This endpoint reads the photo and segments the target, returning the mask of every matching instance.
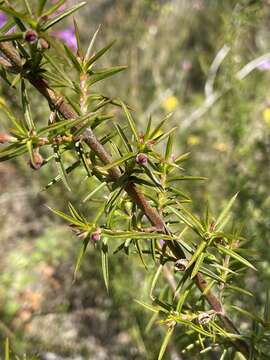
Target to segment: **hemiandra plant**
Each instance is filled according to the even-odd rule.
[[[222,359],[233,358],[236,352],[246,359],[264,355],[248,334],[241,334],[239,328],[232,321],[228,310],[241,311],[226,304],[226,290],[242,290],[233,285],[235,277],[249,269],[256,270],[254,266],[247,258],[242,256],[245,240],[237,229],[228,231],[230,210],[237,196],[232,198],[218,216],[213,216],[206,210],[202,218],[192,213],[186,204],[192,200],[181,188],[182,181],[194,181],[202,178],[183,175],[182,163],[187,160],[188,154],[172,155],[175,128],[165,131],[169,115],[154,125],[150,118],[144,131],[139,133],[131,106],[118,98],[112,98],[94,91],[94,84],[126,69],[124,65],[103,69],[98,68],[98,60],[111,48],[113,42],[95,52],[94,48],[97,32],[93,36],[87,49],[82,48],[78,26],[74,19],[74,25],[77,51],[59,42],[53,27],[87,3],[79,3],[71,8],[63,7],[65,0],[60,0],[50,6],[46,0],[39,0],[33,10],[28,0],[24,0],[21,7],[11,1],[1,1],[0,9],[8,19],[1,29],[0,44],[1,78],[16,92],[20,94],[22,118],[16,117],[4,99],[0,100],[1,109],[8,117],[11,125],[8,132],[0,134],[0,143],[4,145],[0,153],[1,162],[20,156],[26,155],[32,169],[39,170],[52,162],[56,163],[59,173],[47,186],[52,186],[62,181],[69,191],[69,175],[80,168],[83,177],[94,178],[100,183],[84,199],[89,200],[95,195],[99,200],[100,206],[94,218],[90,220],[69,203],[67,214],[55,209],[50,209],[65,220],[82,243],[75,270],[77,272],[89,243],[93,243],[101,250],[104,280],[108,288],[108,246],[113,247],[115,238],[122,241],[116,252],[134,249],[144,264],[146,257],[154,262],[156,269],[151,286],[149,303],[137,302],[160,319],[159,324],[165,327],[166,333],[160,349],[159,360],[163,357],[172,334],[177,333],[186,335],[188,346],[196,346],[202,353],[216,348]],[[46,118],[37,123],[32,115],[30,92],[34,88],[47,100],[51,115],[46,123]],[[162,275],[169,284],[170,289],[164,298],[164,291],[158,291],[156,285]],[[115,108],[121,111],[125,118],[125,127],[112,119],[112,113],[118,116],[119,111],[112,112]],[[264,319],[257,320],[260,326],[266,326],[270,317],[266,310]]]

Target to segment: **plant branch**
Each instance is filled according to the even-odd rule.
[[[19,54],[11,42],[0,42],[0,51],[11,65],[6,69],[15,73],[21,73],[47,100],[51,109],[56,110],[66,119],[75,119],[77,115],[63,97],[59,95],[53,90],[49,86],[47,82],[42,76],[29,73],[24,73],[21,59]],[[170,233],[163,220],[155,208],[151,206],[139,188],[133,183],[129,182],[126,186],[125,190],[145,215],[153,226],[166,234]],[[216,312],[223,322],[225,330],[230,333],[239,334],[237,329],[225,313],[224,309],[220,300],[209,288],[207,291],[208,284],[201,273],[198,273],[195,278],[195,283],[205,297],[212,309]],[[92,130],[89,128],[83,132],[83,137],[85,142],[104,164],[109,164],[113,161],[111,156],[95,136]],[[184,254],[182,250],[175,241],[168,241],[168,246],[170,250],[177,259],[184,258]],[[248,345],[242,340],[231,340],[236,349],[248,357],[249,352]],[[113,181],[117,181],[123,175],[118,167],[114,167],[108,171]]]

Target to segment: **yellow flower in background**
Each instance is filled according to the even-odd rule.
[[[214,149],[219,151],[222,152],[226,152],[228,150],[228,146],[224,143],[217,143],[219,142],[215,143],[214,142],[213,147]]]
[[[263,112],[263,118],[266,124],[270,127],[270,108],[266,108]]]
[[[187,139],[187,141],[188,145],[192,145],[192,146],[200,144],[201,140],[200,137],[194,135],[190,135]]]
[[[178,105],[178,100],[175,96],[171,95],[172,96],[169,96],[164,100],[162,105],[163,107],[167,112],[171,112],[175,110],[175,109]]]

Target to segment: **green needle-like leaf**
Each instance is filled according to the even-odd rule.
[[[173,136],[171,135],[169,135],[166,147],[165,158],[166,161],[168,161],[170,157],[172,152],[173,142]]]
[[[87,225],[81,221],[80,221],[75,218],[64,213],[59,210],[49,207],[48,207],[50,211],[51,211],[55,214],[62,218],[66,221],[70,223],[78,226],[79,227],[84,227]]]
[[[38,0],[38,4],[37,15],[39,16],[41,15],[46,4],[47,0]]]
[[[78,25],[75,19],[76,18],[73,18],[73,22],[74,26],[76,39],[77,45],[77,52],[80,57],[84,56],[83,55],[82,49],[80,36],[79,31]]]
[[[189,261],[188,265],[187,265],[186,269],[190,268],[193,263],[199,258],[205,249],[207,245],[207,242],[206,241],[202,241],[197,248],[195,252]],[[196,274],[195,272],[195,274],[194,277]],[[200,263],[199,265],[201,265]]]
[[[107,238],[103,238],[102,243],[101,253],[102,265],[102,270],[104,282],[108,293],[109,291],[109,276],[108,259],[108,251]]]
[[[5,340],[5,360],[10,360],[10,351],[9,344],[9,340],[7,337]]]
[[[22,78],[21,83],[21,96],[23,108],[24,116],[28,129],[28,130],[32,131],[35,129],[35,125],[33,120],[31,111],[29,99],[27,91],[24,80]]]
[[[102,233],[108,237],[114,238],[125,239],[133,238],[136,239],[152,239],[152,238],[168,240],[173,240],[173,237],[159,233],[148,233],[136,231],[114,231],[106,229],[102,229]]]
[[[191,279],[193,279],[197,274],[199,272],[202,265],[205,257],[206,255],[205,253],[201,253],[198,257],[195,264],[191,274]]]
[[[215,229],[217,232],[222,230],[222,228],[223,228],[229,212],[231,209],[235,201],[238,194],[238,193],[234,195],[222,211],[217,220],[215,223]]]
[[[111,48],[115,42],[116,41],[112,41],[106,46],[100,50],[88,60],[85,67],[87,72],[88,71],[89,71],[91,66]],[[89,49],[88,50],[89,52]]]
[[[218,244],[216,245],[219,251],[220,249],[220,252],[224,253],[227,255],[228,255],[237,260],[241,263],[251,268],[256,271],[258,270],[247,260],[234,251],[228,248],[223,246],[223,245]]]
[[[58,146],[54,146],[55,160],[59,173],[64,184],[67,189],[67,190],[71,192],[71,189],[68,183],[68,179],[67,176],[63,162],[61,155],[58,149]]]
[[[121,102],[121,105],[124,111],[126,116],[131,130],[134,136],[137,143],[139,142],[139,137],[137,132],[135,123],[125,103]]]
[[[66,0],[60,0],[55,3],[47,10],[42,14],[44,18],[46,18],[55,13],[61,6],[65,4]],[[48,0],[43,1],[45,0],[38,0],[42,3],[46,3],[47,1]],[[45,4],[42,4],[44,9]]]
[[[158,313],[159,311],[158,307],[156,306],[151,305],[141,301],[137,300],[134,301],[136,302],[140,305],[147,309],[148,310],[152,311],[150,312]]]
[[[82,70],[82,65],[80,63],[78,59],[73,52],[72,52],[68,46],[64,45],[65,50],[68,57],[74,65],[76,69],[80,74]]]
[[[23,33],[19,32],[16,32],[11,34],[5,35],[0,35],[0,42],[11,41],[13,41],[23,39]]]
[[[100,29],[100,25],[99,25],[97,30],[95,32],[93,36],[92,37],[87,50],[85,57],[85,61],[88,61],[91,55],[92,50],[98,34]]]
[[[173,333],[174,329],[173,325],[172,327],[169,327],[169,329],[167,331],[164,339],[161,346],[158,357],[158,360],[162,360],[164,355],[170,339]]]
[[[81,8],[82,7],[86,5],[87,3],[88,2],[84,1],[70,8],[65,11],[61,12],[62,13],[47,22],[46,24],[42,26],[42,30],[45,31],[47,30],[65,18]],[[43,15],[46,16],[48,12]]]
[[[157,271],[156,271],[154,276],[152,282],[151,281],[150,293],[149,295],[152,300],[156,299],[155,298],[153,295],[154,290],[159,277],[163,268],[163,265],[160,265],[157,269]]]
[[[91,199],[94,195],[96,193],[100,190],[104,188],[107,184],[106,182],[103,182],[98,186],[86,196],[83,200],[83,202],[86,202]]]
[[[88,82],[87,80],[87,85],[90,86],[97,82],[98,82],[114,75],[128,68],[126,67],[128,66],[117,66],[113,67],[106,69],[93,72],[90,73],[90,76]]]
[[[115,167],[120,165],[130,159],[134,157],[135,156],[134,153],[130,152],[132,153],[128,153],[123,156],[122,157],[107,165],[102,167],[103,170],[108,170]]]
[[[83,243],[79,252],[79,254],[77,258],[74,273],[74,280],[76,279],[77,275],[78,272],[83,258],[87,249],[88,244],[90,239],[88,237],[84,239]]]

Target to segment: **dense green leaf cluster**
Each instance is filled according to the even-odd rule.
[[[207,205],[204,215],[200,217],[188,206],[193,200],[181,187],[182,181],[204,180],[204,177],[186,175],[182,165],[189,157],[188,153],[173,155],[174,134],[178,127],[170,127],[170,114],[156,124],[149,118],[143,132],[139,131],[133,115],[132,104],[127,104],[117,97],[113,98],[95,91],[94,85],[126,69],[124,65],[99,70],[97,63],[111,47],[113,42],[94,52],[95,42],[98,32],[94,34],[85,52],[82,47],[78,25],[74,19],[77,43],[77,53],[51,36],[50,29],[87,3],[83,2],[54,15],[65,1],[58,1],[51,7],[43,0],[32,10],[30,4],[25,0],[22,10],[3,1],[0,8],[9,18],[8,24],[1,29],[0,48],[2,69],[0,75],[7,84],[20,94],[21,117],[13,113],[4,99],[0,99],[0,108],[10,121],[9,134],[2,134],[1,142],[6,144],[0,152],[0,160],[4,161],[27,154],[30,166],[36,170],[42,170],[47,165],[55,162],[59,174],[44,187],[48,188],[62,181],[67,191],[73,191],[69,181],[70,174],[77,171],[82,181],[93,181],[96,187],[84,195],[82,202],[94,201],[98,206],[95,216],[84,215],[69,202],[68,214],[56,209],[50,209],[64,219],[82,243],[75,268],[75,277],[90,243],[101,251],[103,276],[107,290],[109,290],[109,249],[131,255],[136,254],[147,269],[150,259],[156,265],[149,296],[149,303],[136,301],[154,314],[151,321],[159,320],[159,324],[167,328],[158,359],[163,357],[172,334],[180,334],[187,339],[185,348],[181,349],[184,353],[196,345],[202,354],[215,350],[222,359],[233,358],[238,350],[246,359],[268,358],[257,345],[268,338],[269,319],[268,298],[266,302],[264,317],[253,316],[240,307],[226,303],[226,295],[232,291],[245,296],[253,296],[249,288],[235,286],[234,280],[244,275],[248,269],[255,270],[254,260],[248,250],[248,243],[236,225],[230,225],[230,211],[236,199],[236,194],[218,215],[211,214]],[[28,81],[49,101],[50,118],[38,122],[31,108],[31,99]],[[253,319],[258,335],[240,332],[230,319],[230,311],[235,311]],[[170,286],[157,287],[162,274]],[[32,30],[37,37],[29,42],[26,34]],[[17,30],[11,34],[4,34],[14,26]],[[5,44],[12,47],[17,55],[8,51]],[[171,285],[168,279],[168,272],[174,279]]]

